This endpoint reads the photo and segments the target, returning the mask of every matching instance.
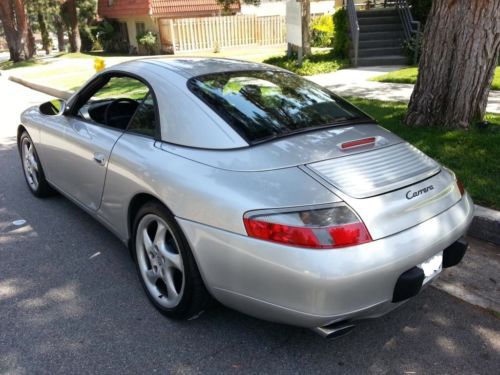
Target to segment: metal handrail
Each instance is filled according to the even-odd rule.
[[[357,67],[358,61],[359,39],[359,35],[360,31],[355,5],[353,0],[346,0],[346,7],[349,20],[351,39],[352,44],[354,53],[354,57],[353,62],[354,67]]]
[[[415,35],[414,58],[414,64],[416,64],[418,59],[418,55],[420,47],[420,34],[421,22],[414,20],[413,16],[411,12],[409,4],[406,0],[396,0],[395,4],[402,22],[403,26],[404,37],[406,41],[410,42],[413,36]]]

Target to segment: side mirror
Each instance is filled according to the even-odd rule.
[[[51,116],[64,114],[64,113],[66,109],[66,103],[64,100],[60,99],[55,99],[44,103],[40,105],[39,109],[40,113],[44,114],[45,115]]]

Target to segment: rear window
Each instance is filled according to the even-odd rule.
[[[369,120],[368,116],[356,108],[320,86],[292,74],[278,71],[245,71],[210,74],[193,78],[188,81],[188,88],[223,118],[241,135],[249,142],[253,143],[321,127],[325,127],[343,124],[357,120]]]

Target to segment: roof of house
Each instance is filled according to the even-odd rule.
[[[209,16],[219,14],[223,7],[215,0],[98,0],[98,16],[112,18],[131,16],[141,16],[150,15],[159,17],[174,18],[179,18]],[[239,2],[231,5],[231,11],[239,11],[240,7]]]

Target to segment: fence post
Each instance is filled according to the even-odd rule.
[[[171,38],[172,48],[172,53],[175,54],[176,50],[176,37],[174,27],[174,21],[173,19],[169,19],[169,25]]]

